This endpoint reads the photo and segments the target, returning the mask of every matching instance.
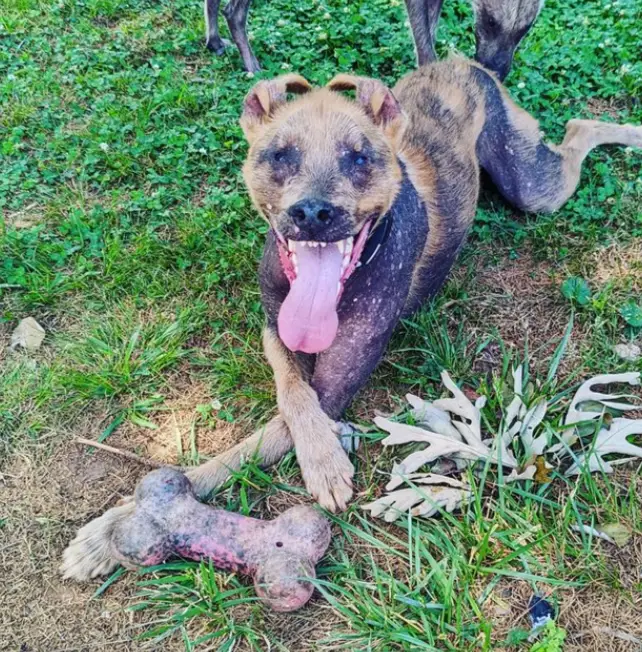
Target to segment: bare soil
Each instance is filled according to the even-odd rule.
[[[131,612],[126,609],[136,602],[135,574],[128,573],[98,598],[92,598],[101,581],[86,586],[61,581],[57,571],[63,549],[73,537],[77,528],[133,491],[136,481],[150,469],[116,456],[83,448],[71,442],[71,434],[52,433],[53,445],[45,441],[13,454],[0,476],[0,576],[6,579],[0,585],[0,650],[27,652],[89,652],[107,650],[111,652],[150,649],[135,638],[155,616],[146,612]],[[535,362],[549,359],[567,325],[568,307],[559,296],[560,274],[525,252],[516,261],[505,258],[477,270],[470,314],[470,328],[481,336],[495,328],[508,345],[521,350],[527,340]],[[639,651],[642,638],[642,599],[639,592],[642,563],[642,537],[636,535],[625,548],[615,552],[611,561],[627,584],[625,592],[603,586],[557,592],[561,604],[560,623],[569,630],[568,652]],[[162,462],[179,463],[194,448],[208,457],[229,447],[247,435],[246,428],[215,421],[201,422],[196,408],[213,400],[204,385],[184,380],[176,383],[161,413],[155,413],[156,431],[126,424],[108,440],[110,444]],[[266,628],[279,638],[286,649],[301,651],[319,649],[315,644],[340,623],[340,618],[319,598],[301,612],[291,615],[265,614]],[[527,627],[526,606],[533,589],[522,582],[502,581],[484,607],[496,623],[495,641],[516,626]],[[595,281],[602,284],[626,277],[642,287],[639,250],[628,250],[608,249],[593,261]],[[375,409],[386,410],[395,407],[387,390],[370,388],[355,406],[355,415],[366,420]],[[576,324],[560,373],[575,369],[581,358],[583,330]],[[265,501],[265,516],[274,515],[297,499],[291,494],[280,494]],[[95,439],[94,427],[88,422],[74,427],[73,435]],[[479,362],[492,368],[499,352],[490,348]],[[165,640],[159,650],[184,650],[180,640]]]

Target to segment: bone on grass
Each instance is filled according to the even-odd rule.
[[[253,576],[257,595],[276,611],[293,611],[305,605],[312,595],[316,564],[324,554],[330,542],[330,526],[327,520],[310,506],[295,506],[272,521],[262,521],[205,505],[196,500],[189,478],[177,471],[165,468],[151,472],[140,481],[135,494],[136,506],[132,513],[113,529],[111,544],[113,557],[126,566],[149,566],[159,564],[174,555],[196,560],[209,559],[219,568]]]

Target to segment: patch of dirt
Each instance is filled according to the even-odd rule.
[[[30,228],[42,222],[44,218],[44,209],[37,204],[32,203],[18,211],[3,211],[2,216],[7,226],[17,229],[21,229]]]
[[[612,244],[593,253],[588,262],[590,277],[601,286],[611,283],[619,285],[623,283],[631,283],[630,289],[635,293],[642,294],[642,239],[635,239],[628,245]]]
[[[620,119],[620,112],[626,108],[624,103],[620,100],[614,98],[606,99],[595,97],[587,98],[586,105],[587,109],[592,113],[595,118],[599,118],[605,116],[615,119]]]
[[[527,342],[533,368],[539,371],[545,370],[565,331],[570,315],[569,304],[561,298],[559,287],[561,281],[555,270],[545,263],[538,261],[526,250],[514,261],[503,255],[498,263],[478,268],[474,280],[474,292],[466,305],[467,321],[473,335],[478,334],[475,340],[479,341],[496,331],[507,346],[514,349],[519,355],[523,352]],[[560,368],[560,375],[571,369],[576,370],[580,357],[580,347],[584,334],[580,325],[576,322]],[[480,371],[498,364],[501,359],[496,346],[482,353],[475,364]]]
[[[215,417],[216,405],[206,385],[193,380],[170,383],[171,393],[163,403],[159,410],[146,417],[158,427],[154,429],[138,426],[130,422],[122,425],[108,443],[122,447],[159,462],[177,464],[187,459],[193,459],[193,452],[197,451],[200,456],[212,457],[230,448],[251,434],[243,425],[224,421]]]
[[[57,570],[63,549],[73,537],[77,528],[130,492],[147,469],[101,453],[93,454],[68,443],[57,449],[51,457],[15,455],[0,476],[0,520],[3,524],[0,551],[1,600],[0,621],[0,649],[27,652],[53,652],[65,650],[108,650],[115,652],[136,650],[140,647],[132,641],[138,633],[142,617],[124,610],[132,603],[134,588],[133,575],[125,577],[98,599],[92,600],[92,595],[100,584],[98,580],[85,586],[61,580]]]

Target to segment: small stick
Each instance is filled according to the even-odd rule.
[[[134,453],[116,448],[94,441],[83,438],[78,438],[73,441],[78,444],[93,447],[125,458],[135,462],[155,469],[162,468],[170,468],[175,470],[182,471],[182,468],[174,465],[165,464],[144,458]]]

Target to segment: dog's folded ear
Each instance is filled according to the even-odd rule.
[[[326,86],[332,90],[339,91],[356,90],[356,99],[374,123],[382,127],[387,131],[395,132],[405,123],[405,117],[400,105],[390,89],[380,81],[375,79],[344,74],[338,74]]]
[[[311,90],[312,86],[305,78],[297,74],[291,73],[269,80],[264,80],[257,83],[245,98],[240,123],[248,142],[252,140],[258,129],[271,119],[276,109],[287,101],[287,93],[303,94]]]

